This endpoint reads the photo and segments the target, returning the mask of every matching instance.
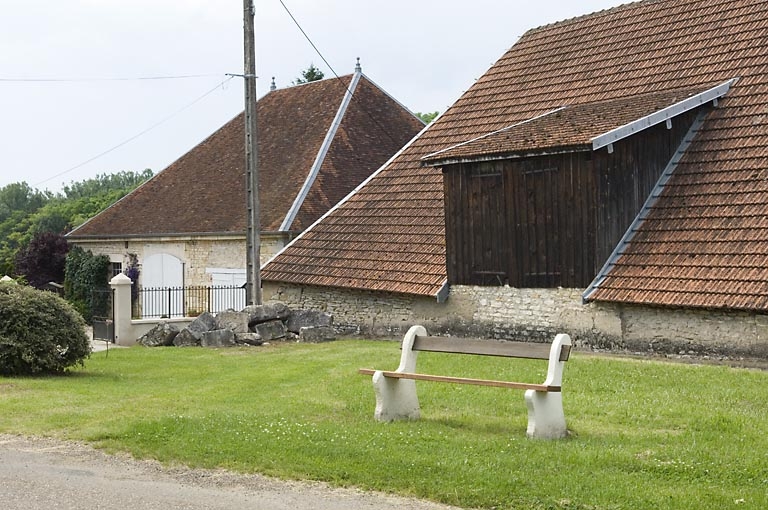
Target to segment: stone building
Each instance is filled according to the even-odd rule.
[[[768,60],[768,3],[758,0],[645,0],[529,30],[452,106],[364,185],[315,225],[293,241],[264,268],[265,295],[291,303],[313,301],[351,328],[386,334],[420,322],[437,331],[542,338],[563,330],[584,345],[642,350],[768,356],[768,83],[765,64]]]
[[[353,74],[280,89],[273,88],[257,102],[259,190],[261,225],[261,263],[265,262],[289,241],[317,220],[384,163],[425,126],[422,121],[363,74],[358,63]],[[246,278],[246,217],[244,119],[240,114],[136,190],[71,232],[68,241],[92,252],[109,256],[116,274],[135,264],[140,270],[139,283],[146,288],[216,285],[242,285]]]

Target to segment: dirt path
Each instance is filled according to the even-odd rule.
[[[47,510],[53,508],[65,510],[99,509],[104,510],[139,509],[143,510],[164,509],[214,510],[223,509],[284,510],[316,509],[321,510],[446,510],[452,508],[427,502],[349,489],[336,489],[320,483],[282,481],[257,475],[241,475],[219,470],[202,470],[179,467],[167,468],[154,461],[139,461],[127,456],[111,456],[81,443],[0,434],[0,499],[4,510]]]

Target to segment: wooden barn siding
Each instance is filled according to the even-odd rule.
[[[585,288],[611,254],[644,203],[689,127],[696,112],[691,112],[675,119],[670,130],[662,124],[616,143],[612,155],[604,148],[596,152],[576,152],[491,162],[449,165],[444,168],[446,231],[446,262],[449,283],[464,285],[508,285],[523,288],[546,287]]]
[[[698,111],[692,111],[673,120],[671,130],[661,124],[621,141],[614,146],[614,154],[609,154],[605,148],[596,152],[593,157],[594,173],[597,177],[598,222],[596,254],[587,285],[607,260],[651,193],[663,171],[689,129]]]

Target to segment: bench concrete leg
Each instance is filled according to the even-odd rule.
[[[416,389],[415,381],[407,379],[387,378],[378,370],[372,378],[376,399],[376,406],[374,418],[379,421],[388,421],[410,419],[420,419],[420,409]]]
[[[525,399],[528,410],[528,420],[527,435],[529,438],[542,439],[555,439],[567,437],[567,432],[562,402],[562,392],[538,392],[534,390],[527,390],[525,393]]]

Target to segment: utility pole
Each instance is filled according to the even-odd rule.
[[[244,18],[244,44],[245,126],[246,189],[246,209],[248,214],[246,235],[247,255],[247,269],[246,300],[249,305],[261,305],[262,299],[260,268],[260,209],[257,158],[257,129],[255,56],[254,11],[253,0],[243,0]]]

